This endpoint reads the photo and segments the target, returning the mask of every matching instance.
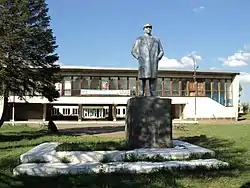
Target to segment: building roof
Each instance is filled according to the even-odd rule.
[[[68,66],[62,65],[61,68],[63,70],[76,70],[74,71],[81,70],[93,70],[116,71],[131,71],[133,72],[138,70],[138,68],[134,67],[129,68],[115,67],[101,67],[83,66]],[[233,75],[237,75],[241,74],[239,72],[229,71],[210,70],[209,70],[197,70],[196,72],[199,74],[203,74],[201,73],[208,74],[216,74]],[[160,68],[159,68],[159,71],[162,72],[166,72],[187,73],[191,73],[195,71],[191,70],[172,69]]]

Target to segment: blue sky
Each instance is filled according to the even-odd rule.
[[[242,101],[249,100],[247,96],[250,92],[250,70],[249,66],[250,58],[250,24],[246,24],[250,17],[250,0],[222,0],[218,1],[214,0],[139,0],[134,1],[114,0],[79,0],[69,1],[63,0],[59,1],[51,0],[47,0],[49,8],[49,14],[52,20],[51,24],[59,46],[57,50],[60,57],[60,62],[64,65],[91,66],[120,67],[137,67],[137,61],[132,57],[130,52],[136,37],[143,34],[142,28],[144,24],[149,23],[153,25],[153,34],[160,38],[164,48],[165,56],[160,63],[161,67],[173,69],[192,69],[192,61],[186,56],[192,52],[196,52],[197,61],[201,70],[228,70],[246,73],[241,77],[244,91]]]

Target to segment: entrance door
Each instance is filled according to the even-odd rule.
[[[97,110],[95,109],[87,109],[89,110],[88,117],[91,118],[97,118]]]
[[[183,108],[184,108],[183,104],[173,104],[172,107],[172,118],[175,119],[183,119]]]

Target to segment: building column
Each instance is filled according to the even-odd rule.
[[[44,120],[48,121],[52,121],[53,117],[53,110],[52,112],[53,108],[53,104],[51,103],[47,104],[46,105],[46,112],[45,110],[46,116],[45,115],[46,119]]]
[[[232,93],[230,94],[234,97],[232,97],[233,108],[235,112],[234,119],[236,121],[238,121],[238,117],[239,111],[238,113],[239,101],[240,97],[239,96],[239,83],[240,85],[239,79],[239,75],[237,75],[237,77],[236,75],[232,81],[231,86],[232,89],[231,90]]]
[[[43,104],[43,122],[47,121],[46,120],[47,114],[47,104]]]
[[[82,120],[82,104],[79,104],[78,107],[78,121],[81,122]]]
[[[15,105],[13,101],[12,106],[12,126],[16,125],[15,124]]]
[[[112,107],[112,111],[113,121],[116,121],[116,105],[113,105]]]
[[[112,112],[112,105],[109,105],[108,108],[108,120],[111,121],[113,117]]]
[[[112,104],[113,105],[109,105],[108,116],[108,120],[112,121],[116,121],[116,105]]]
[[[15,124],[15,96],[13,96],[12,110],[12,126],[16,125]]]

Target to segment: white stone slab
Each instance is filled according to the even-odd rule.
[[[174,148],[154,148],[144,149],[142,148],[133,150],[125,151],[120,151],[116,150],[112,151],[73,151],[57,152],[57,158],[61,158],[65,157],[71,161],[73,163],[94,162],[94,161],[98,162],[102,161],[115,162],[123,161],[132,157],[143,160],[143,159],[148,158],[161,157],[162,159],[169,160],[181,160],[188,159],[196,155],[198,159],[201,155],[209,154],[212,158],[215,154],[214,151],[185,142],[176,140],[174,140]]]
[[[160,148],[138,149],[126,151],[120,151],[116,150],[110,151],[62,151],[56,152],[56,147],[60,144],[56,142],[44,143],[39,145],[27,152],[21,155],[20,159],[21,163],[25,163],[37,161],[54,162],[60,162],[62,158],[66,158],[73,163],[96,162],[105,161],[109,162],[113,162],[124,161],[125,158],[129,159],[130,157],[134,157],[142,160],[148,158],[160,157],[167,160],[181,160],[188,159],[194,156],[201,156],[207,154],[211,156],[215,155],[214,151],[198,146],[185,142],[177,140],[173,140],[174,148]]]
[[[59,143],[55,142],[46,142],[44,143],[43,143],[22,154],[20,157],[20,159],[21,163],[25,163],[37,161],[50,162],[60,162],[60,158],[59,160],[56,156],[56,150],[55,150]]]
[[[80,163],[76,164],[72,163],[64,164],[66,163],[34,163],[22,164],[16,167],[13,171],[13,175],[22,175],[22,174],[34,176],[50,176],[62,174],[69,174],[90,173],[101,173],[99,172],[106,173],[116,172],[139,173],[149,173],[154,172],[158,169],[166,168],[169,169],[179,168],[177,169],[186,168],[194,168],[198,166],[206,168],[219,168],[223,166],[228,166],[228,163],[223,162],[216,159],[207,159],[203,160],[199,159],[200,160],[182,161],[178,161],[156,162],[114,162],[103,164],[97,162],[93,163]]]

